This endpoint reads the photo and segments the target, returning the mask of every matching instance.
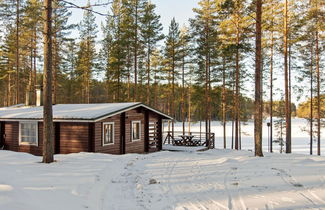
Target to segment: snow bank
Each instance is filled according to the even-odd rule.
[[[57,162],[48,165],[39,163],[41,158],[26,154],[7,151],[0,151],[0,209],[9,210],[31,210],[46,209],[50,210],[65,209],[73,210],[88,209],[99,210],[104,209],[129,210],[148,209],[152,210],[169,209],[292,209],[325,209],[325,158],[313,156],[277,154],[268,154],[263,158],[255,158],[252,152],[244,151],[218,150],[210,150],[203,152],[160,152],[147,155],[132,154],[120,156],[84,153],[54,156]]]

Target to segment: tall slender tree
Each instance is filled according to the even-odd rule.
[[[89,10],[85,10],[83,19],[79,26],[80,38],[80,48],[78,54],[77,70],[79,73],[82,84],[82,96],[84,103],[90,103],[90,91],[92,74],[94,69],[96,56],[95,44],[95,40],[97,31],[97,26],[95,22],[95,17],[93,13]],[[89,0],[87,5],[87,7],[91,7],[90,6]]]
[[[261,89],[262,82],[262,45],[262,10],[262,0],[256,0],[256,48],[255,71],[255,112],[254,127],[255,149],[255,156],[263,156],[262,145],[262,119],[263,111],[262,88]]]
[[[197,72],[199,75],[198,79],[204,80],[205,92],[205,105],[206,109],[205,116],[205,120],[206,138],[208,139],[211,132],[211,70],[213,68],[215,61],[214,61],[217,54],[216,50],[217,48],[217,41],[216,36],[217,32],[216,30],[217,26],[216,15],[216,6],[213,1],[209,0],[202,0],[198,3],[200,8],[194,8],[193,10],[196,15],[195,19],[190,20],[192,29],[192,35],[197,46],[195,50],[196,56],[197,61],[199,66],[199,72]],[[209,144],[209,141],[206,142]]]
[[[44,126],[43,133],[43,163],[50,163],[54,161],[54,140],[53,142],[54,136],[53,116],[52,105],[52,0],[44,0],[44,81],[43,85],[44,87],[44,95],[43,122]]]
[[[161,23],[160,22],[160,16],[156,14],[155,15],[155,10],[156,6],[150,2],[147,2],[145,5],[143,17],[140,19],[141,23],[141,40],[145,47],[146,57],[146,68],[147,80],[146,101],[147,105],[151,105],[151,93],[150,89],[151,73],[151,57],[156,46],[158,42],[164,38],[163,34],[161,32],[163,28]]]
[[[286,153],[291,153],[291,117],[290,113],[289,94],[289,79],[288,60],[288,0],[284,0],[284,26],[283,30],[284,48],[283,46],[284,52],[284,67],[285,93],[285,109],[286,129]]]
[[[180,34],[179,25],[176,21],[174,17],[170,24],[169,28],[169,32],[166,38],[165,45],[165,50],[164,48],[166,61],[165,62],[166,68],[168,72],[168,82],[170,89],[168,99],[169,103],[168,104],[171,116],[176,117],[175,110],[175,84],[178,77],[179,73],[177,70],[180,64],[180,52],[181,48],[180,43]],[[172,135],[174,135],[174,120],[172,123]]]

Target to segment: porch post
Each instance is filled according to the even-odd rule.
[[[162,150],[162,146],[163,142],[162,143],[163,139],[162,132],[163,132],[162,127],[162,119],[163,118],[159,117],[158,122],[158,149],[159,151]]]
[[[149,152],[149,111],[147,110],[145,110],[144,117],[144,145],[145,143],[144,148],[144,150],[146,153]]]

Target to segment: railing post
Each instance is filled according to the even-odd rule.
[[[168,144],[170,144],[170,131],[169,130],[167,135],[168,137]]]

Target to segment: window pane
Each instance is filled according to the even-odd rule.
[[[113,143],[113,125],[111,124],[109,124],[109,143]]]
[[[133,129],[132,130],[132,134],[133,140],[139,140],[140,138],[140,122],[133,122],[132,125]]]
[[[20,126],[20,130],[21,142],[24,143],[33,144],[37,144],[37,123],[21,123]]]
[[[104,127],[104,144],[109,144],[114,143],[113,140],[113,124],[105,124]]]

